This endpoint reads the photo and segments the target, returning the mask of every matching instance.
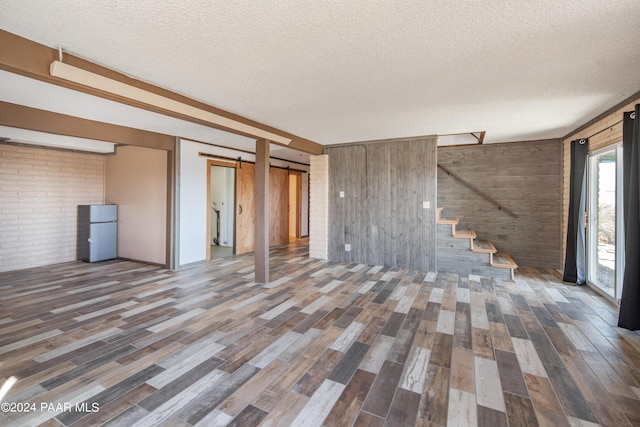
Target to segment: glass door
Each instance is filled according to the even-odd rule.
[[[622,194],[621,190],[622,174],[622,150],[620,144],[595,152],[590,155],[588,169],[589,178],[588,183],[589,187],[587,213],[587,279],[589,283],[597,288],[613,299],[619,298],[622,274],[622,258],[621,254],[622,242]]]

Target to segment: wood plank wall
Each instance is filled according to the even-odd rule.
[[[374,141],[354,145],[325,147],[325,151],[329,156],[329,260],[404,268],[423,271],[435,271],[436,248],[435,219],[436,185],[436,136],[394,140]],[[423,208],[423,202],[430,202],[430,209]],[[345,251],[345,244],[351,244],[351,251]],[[340,198],[340,191],[344,191],[344,197]]]
[[[563,151],[564,155],[563,166],[563,228],[562,232],[563,240],[563,245],[562,252],[564,255],[566,248],[566,240],[569,197],[570,173],[570,142],[575,139],[591,137],[589,143],[589,151],[595,151],[622,141],[622,121],[624,112],[630,111],[634,110],[636,104],[640,103],[640,95],[636,95],[628,102],[624,102],[622,106],[618,106],[608,113],[584,127],[580,128],[563,139]]]
[[[438,169],[438,207],[445,207],[444,216],[458,216],[461,220],[461,228],[475,228],[479,239],[491,239],[499,250],[508,252],[520,266],[557,268],[561,267],[562,199],[562,147],[560,139],[453,147],[439,147],[438,152],[438,162],[474,185],[517,214],[520,218],[514,218],[501,211],[442,170]]]

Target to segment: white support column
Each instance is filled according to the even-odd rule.
[[[310,238],[309,243],[309,258],[328,259],[329,214],[329,155],[325,155],[310,156],[310,171],[309,175],[310,183],[310,202],[309,213],[310,225],[309,234]]]

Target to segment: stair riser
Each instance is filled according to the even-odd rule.
[[[511,269],[491,267],[490,263],[490,253],[476,252],[471,251],[470,239],[466,238],[455,238],[451,236],[451,227],[448,225],[437,225],[437,256],[436,263],[437,271],[442,272],[451,272],[466,275],[473,274],[483,276],[504,278],[502,279],[511,279]]]
[[[437,230],[437,246],[444,246],[453,247],[459,249],[465,249],[470,250],[471,246],[469,238],[455,238],[451,235],[451,231],[450,226],[444,225],[438,225]]]

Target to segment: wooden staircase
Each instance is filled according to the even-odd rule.
[[[471,274],[495,277],[500,277],[513,280],[515,271],[518,267],[514,260],[505,252],[499,253],[493,243],[488,240],[478,240],[475,230],[458,230],[459,218],[446,218],[441,216],[444,208],[438,207],[436,216],[437,230],[437,266],[439,271],[449,271],[460,274]]]

